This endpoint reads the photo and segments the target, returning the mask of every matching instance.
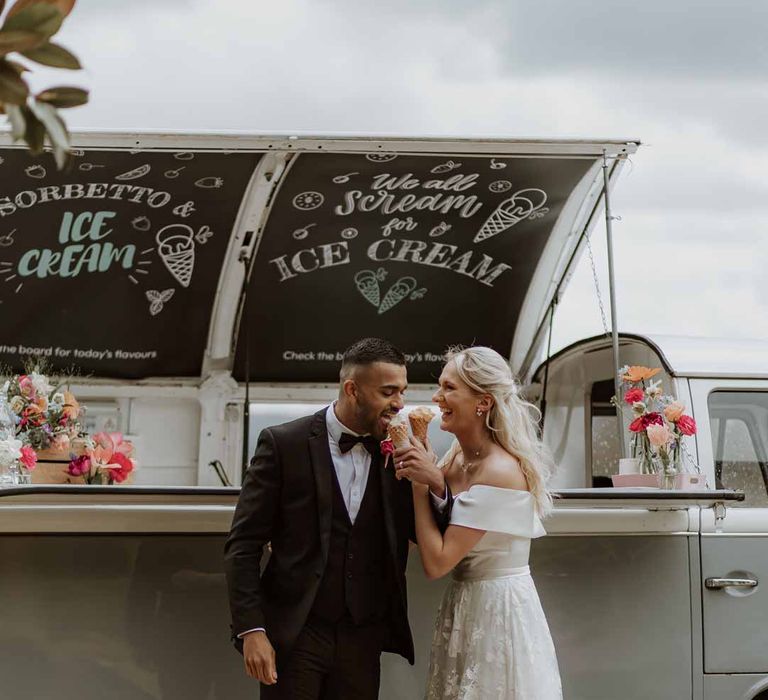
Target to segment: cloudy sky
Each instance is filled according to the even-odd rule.
[[[763,0],[732,0],[716,3],[693,0],[390,0],[381,3],[370,0],[140,0],[79,0],[60,41],[78,54],[87,68],[81,81],[92,89],[92,103],[68,114],[71,127],[375,133],[379,134],[568,138],[585,137],[641,139],[643,143],[615,189],[613,208],[623,219],[614,226],[620,329],[641,332],[768,338],[768,98],[768,4]],[[557,313],[555,347],[602,330],[589,259],[585,254]],[[604,229],[593,233],[600,286],[608,295]]]

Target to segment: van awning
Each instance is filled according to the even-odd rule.
[[[18,368],[26,355],[45,356],[57,367],[77,366],[82,373],[112,378],[199,377],[212,368],[231,368],[236,379],[245,379],[247,326],[250,378],[260,382],[331,382],[337,379],[339,353],[355,339],[373,335],[389,338],[409,356],[409,379],[416,384],[435,381],[442,354],[449,345],[488,344],[518,364],[527,352],[583,231],[592,222],[602,183],[602,156],[605,149],[616,176],[621,160],[638,148],[634,141],[532,141],[281,137],[228,135],[75,133],[76,155],[68,172],[57,172],[49,155],[34,160],[21,148],[0,146],[0,361]],[[243,311],[242,294],[246,265],[250,270],[247,308]]]

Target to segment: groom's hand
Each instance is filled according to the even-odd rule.
[[[442,498],[445,493],[445,481],[443,472],[437,465],[437,457],[428,440],[425,445],[411,436],[409,447],[396,450],[393,455],[397,478],[407,478],[414,483],[425,484],[437,497]]]
[[[243,639],[243,656],[247,675],[254,678],[267,685],[271,685],[277,682],[277,676],[274,650],[264,631],[256,631],[248,634]]]

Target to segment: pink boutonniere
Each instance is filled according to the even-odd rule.
[[[384,455],[384,468],[387,468],[389,461],[390,456],[394,451],[394,445],[391,439],[386,439],[380,442],[380,450],[382,455]]]

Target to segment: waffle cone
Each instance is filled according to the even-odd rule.
[[[425,443],[427,439],[428,427],[434,416],[433,412],[425,408],[417,408],[409,413],[408,417],[414,437]]]
[[[388,425],[388,435],[396,448],[408,447],[410,443],[407,425],[403,423],[396,423]]]

